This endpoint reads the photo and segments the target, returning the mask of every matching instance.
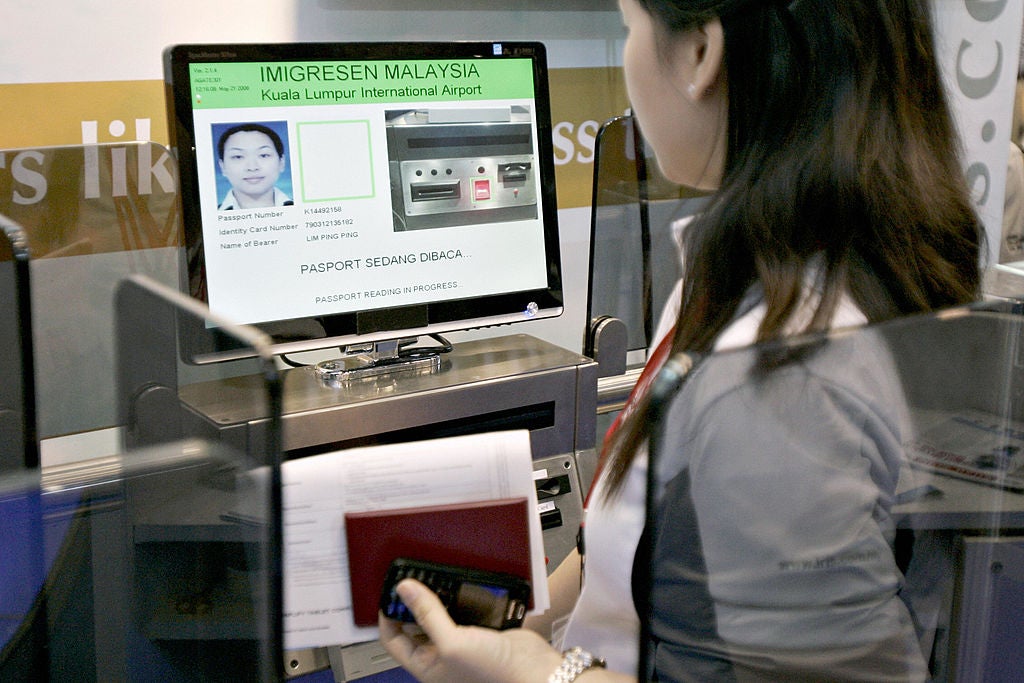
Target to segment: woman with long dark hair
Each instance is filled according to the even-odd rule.
[[[627,87],[636,118],[665,176],[681,184],[715,191],[707,209],[683,231],[684,279],[646,374],[670,353],[703,354],[894,318],[969,302],[977,298],[982,234],[959,165],[956,136],[937,67],[929,4],[923,0],[619,0],[629,34],[623,56]],[[898,598],[902,577],[893,556],[892,500],[901,460],[898,384],[886,364],[865,356],[837,364],[826,351],[803,354],[743,354],[695,371],[666,421],[668,460],[659,463],[661,531],[653,543],[653,584],[650,588],[651,644],[657,680],[919,680],[927,675],[908,608]],[[652,428],[645,384],[642,380],[606,444],[587,515],[585,583],[562,639],[565,655],[528,630],[500,633],[454,625],[431,592],[411,581],[400,592],[425,633],[415,637],[382,619],[382,640],[398,661],[422,680],[538,681],[627,680],[636,673],[640,622],[635,603],[634,560],[643,529],[647,444]],[[553,575],[553,596],[566,575],[579,577],[577,556]]]

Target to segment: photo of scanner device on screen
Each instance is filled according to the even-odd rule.
[[[455,109],[423,109],[386,112],[395,231],[400,231],[537,218],[537,174],[530,113],[525,106]]]

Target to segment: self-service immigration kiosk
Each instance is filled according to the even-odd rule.
[[[447,436],[510,429],[529,429],[544,552],[550,571],[575,547],[582,517],[583,493],[596,466],[595,431],[598,365],[592,360],[524,334],[457,344],[435,372],[402,372],[346,383],[326,383],[312,366],[283,370],[282,446],[286,460],[364,445],[425,440]],[[254,374],[187,384],[139,387],[128,409],[134,418],[127,435],[138,449],[149,439],[163,440],[200,435],[206,440],[225,441],[236,451],[265,448],[264,379]],[[285,670],[295,675],[330,666],[337,680],[352,680],[395,667],[378,642],[286,653]],[[135,336],[142,349],[162,341]]]
[[[512,328],[507,335],[449,344],[444,333],[550,318],[562,312],[563,300],[545,51],[539,43],[487,43],[177,45],[165,53],[173,141],[178,150],[189,293],[229,320],[257,326],[270,335],[283,366],[282,447],[285,461],[364,446],[506,430],[528,429],[544,546],[550,571],[576,546],[585,485],[595,469],[597,362]],[[188,365],[226,362],[238,352],[207,330],[169,340],[158,331],[180,327],[169,320],[148,338],[131,330],[118,331],[129,350],[166,346],[167,367],[155,373],[151,368],[135,377],[129,360],[122,380],[127,442],[136,446],[197,433],[255,451],[267,439],[261,378],[245,374],[191,382]],[[296,674],[330,665],[337,680],[352,680],[395,666],[374,643],[286,653],[286,670]]]

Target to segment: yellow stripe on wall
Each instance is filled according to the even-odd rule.
[[[590,206],[592,197],[594,138],[601,123],[624,112],[628,105],[621,68],[590,68],[554,69],[549,76],[552,99],[552,116],[554,151],[558,192],[558,205],[560,209]]]
[[[164,82],[157,80],[140,80],[30,84],[0,84],[0,150],[25,149],[73,145],[91,142],[110,143],[146,140],[168,145]],[[595,134],[602,122],[623,112],[627,105],[621,69],[610,67],[552,69],[549,74],[552,103],[553,136],[559,209],[590,206]],[[0,174],[11,172],[0,163]],[[6,185],[0,177],[0,189]]]
[[[0,84],[0,149],[5,149],[82,144],[82,122],[96,121],[98,129],[98,143],[136,140],[136,120],[147,121],[151,131],[149,140],[166,145],[168,140],[165,104],[164,83],[158,80],[23,84]],[[115,133],[123,124],[124,132],[115,136],[111,131],[112,124]]]

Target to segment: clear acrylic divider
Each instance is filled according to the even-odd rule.
[[[615,317],[626,325],[628,350],[644,350],[651,344],[654,324],[681,274],[677,221],[698,212],[705,201],[701,193],[672,183],[662,176],[631,115],[609,119],[601,126],[596,139],[591,222],[591,251],[588,305],[588,321],[605,315]]]
[[[129,443],[116,455],[43,468],[41,472],[6,476],[0,483],[0,531],[5,540],[3,557],[17,579],[13,611],[18,617],[4,625],[0,678],[97,681],[274,680],[282,679],[280,477],[280,382],[264,336],[253,330],[210,318],[204,306],[148,278],[134,276],[123,281],[116,289],[118,412]],[[189,420],[176,394],[181,388],[229,372],[260,378],[262,411],[253,414],[258,438],[235,441]],[[199,334],[199,344],[231,344],[240,359],[228,364],[193,366],[189,350]],[[148,434],[144,415],[153,396],[177,427]]]
[[[155,142],[116,143],[0,150],[0,165],[8,170],[0,174],[0,212],[24,231],[32,281],[33,343],[37,373],[36,391],[39,435],[44,441],[44,462],[51,439],[67,437],[78,454],[80,441],[103,444],[89,450],[88,455],[112,455],[117,423],[114,349],[111,331],[114,321],[113,298],[118,281],[131,274],[143,274],[170,286],[178,287],[181,257],[181,221],[178,207],[177,168],[171,151]]]

